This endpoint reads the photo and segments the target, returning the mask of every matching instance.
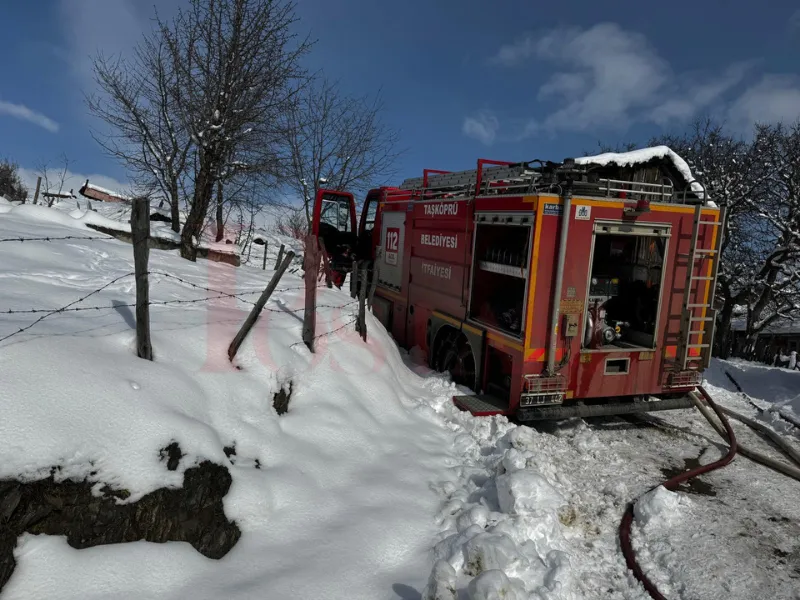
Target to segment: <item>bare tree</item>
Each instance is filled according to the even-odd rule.
[[[158,20],[159,35],[168,50],[171,70],[175,74],[174,101],[180,121],[196,148],[196,166],[193,178],[193,192],[189,210],[181,235],[181,255],[193,261],[196,255],[195,242],[203,228],[217,183],[244,173],[279,172],[281,164],[279,143],[284,136],[281,117],[290,107],[296,96],[296,82],[305,76],[299,60],[310,47],[307,41],[297,41],[292,29],[295,19],[293,3],[278,0],[190,0],[189,8],[180,11],[171,24]]]
[[[728,216],[725,225],[718,280],[717,298],[722,302],[716,333],[715,347],[717,354],[726,357],[730,347],[731,322],[737,306],[745,304],[756,277],[751,267],[759,262],[759,251],[753,235],[751,202],[767,177],[756,160],[752,146],[745,140],[728,135],[722,126],[707,118],[702,118],[693,123],[687,134],[667,136],[651,140],[651,145],[662,144],[669,146],[687,161],[693,173],[706,188],[709,196],[715,203],[727,205]]]
[[[38,175],[41,176],[44,184],[44,192],[48,207],[51,207],[55,200],[56,196],[47,194],[62,194],[69,171],[69,166],[71,162],[63,152],[58,163],[58,167],[52,170],[48,161],[42,161],[37,168]]]
[[[382,103],[378,95],[374,99],[345,97],[339,90],[337,85],[322,78],[307,87],[300,101],[288,111],[287,144],[291,157],[288,186],[302,198],[307,225],[311,223],[311,206],[319,186],[340,190],[363,190],[394,174],[393,166],[400,153],[396,149],[399,134],[381,121]]]
[[[180,204],[181,188],[187,173],[188,159],[192,144],[177,115],[174,98],[177,78],[164,42],[157,33],[146,35],[136,48],[131,62],[120,58],[110,59],[99,54],[93,63],[95,78],[103,93],[86,97],[89,109],[111,127],[112,134],[92,135],[106,152],[124,163],[139,186],[150,192],[157,191],[169,201],[171,212],[171,227],[176,232],[180,232]]]
[[[758,193],[746,201],[751,213],[749,225],[753,240],[751,246],[758,254],[760,260],[752,265],[753,284],[748,297],[747,336],[751,338],[779,319],[793,319],[800,308],[800,121],[789,127],[782,125],[757,125],[753,147],[753,156],[762,175]]]
[[[598,148],[597,151],[584,151],[584,156],[592,156],[597,154],[610,153],[618,153],[629,152],[635,150],[639,147],[639,144],[632,142],[619,142],[615,145],[610,145],[599,140],[597,143]]]
[[[303,211],[296,209],[287,209],[284,214],[280,216],[276,219],[275,226],[276,231],[281,235],[294,238],[300,240],[304,240],[308,231],[308,221]]]
[[[22,182],[18,172],[18,164],[2,158],[0,161],[0,196],[4,197],[11,201],[15,201],[24,203],[28,196],[28,190]]]

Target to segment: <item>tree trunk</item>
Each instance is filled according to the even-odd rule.
[[[179,200],[179,193],[177,180],[171,184],[170,197],[171,221],[171,228],[175,233],[180,233],[180,223]]]
[[[221,242],[224,236],[223,209],[223,185],[221,181],[217,184],[216,219],[216,231],[215,242]]]
[[[718,358],[726,359],[730,357],[731,349],[731,323],[735,304],[732,299],[726,298],[725,302],[721,311],[716,331],[716,354]]]
[[[181,256],[187,260],[196,261],[197,250],[193,241],[193,237],[199,239],[203,224],[207,215],[213,193],[214,179],[211,172],[212,163],[210,159],[201,157],[200,166],[195,181],[195,187],[192,204],[181,234],[181,244],[180,248]]]

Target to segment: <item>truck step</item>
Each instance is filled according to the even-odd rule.
[[[635,402],[612,402],[604,404],[584,405],[578,403],[556,406],[527,407],[519,409],[517,415],[520,421],[554,420],[578,417],[582,418],[658,411],[688,408],[693,406],[687,395],[682,397],[662,400]]]
[[[488,416],[502,414],[506,414],[508,410],[508,402],[498,397],[487,394],[480,394],[476,395],[461,395],[453,397],[453,402],[461,409],[469,412],[476,416]]]

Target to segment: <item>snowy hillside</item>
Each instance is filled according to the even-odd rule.
[[[238,245],[230,245],[225,242],[215,243],[212,230],[206,229],[198,247],[205,248],[213,248],[226,253],[234,252],[240,256],[242,265],[263,266],[264,246],[259,243],[252,243],[253,240],[267,241],[267,262],[274,264],[281,245],[294,250],[297,256],[296,265],[300,266],[302,255],[302,243],[298,240],[278,233],[276,224],[281,216],[285,215],[286,209],[273,206],[266,206],[254,217],[252,234],[249,234],[249,216],[242,216],[242,223],[237,222],[237,214],[229,214],[224,238],[234,242],[239,241]],[[87,225],[97,226],[109,230],[129,233],[131,209],[129,204],[96,201],[90,202],[82,198],[77,200],[60,201],[53,204],[53,209],[67,214]],[[177,244],[180,240],[180,236],[172,230],[168,221],[150,219],[151,237]],[[169,219],[169,208],[154,200],[151,204],[151,215],[156,213]],[[181,212],[181,223],[185,217],[185,213]]]
[[[215,600],[358,599],[514,600],[647,599],[647,595],[627,569],[618,548],[617,529],[626,504],[686,464],[716,460],[723,448],[713,431],[691,410],[647,417],[645,427],[620,419],[577,420],[531,429],[499,418],[474,418],[452,406],[453,387],[445,377],[413,364],[369,314],[367,344],[354,331],[355,306],[347,293],[320,288],[317,353],[311,355],[301,341],[303,295],[301,273],[287,273],[232,366],[226,356],[227,347],[272,272],[205,261],[185,262],[174,252],[150,251],[154,363],[135,356],[133,255],[130,245],[103,236],[85,227],[82,216],[45,208],[0,206],[0,412],[0,479],[36,480],[56,471],[56,480],[89,480],[102,495],[104,486],[128,493],[121,503],[133,503],[161,487],[181,487],[186,470],[208,460],[229,470],[233,482],[224,500],[224,514],[242,530],[237,544],[220,560],[207,559],[185,542],[154,544],[143,541],[75,550],[61,537],[24,533],[13,552],[17,563],[0,599],[186,598]],[[670,598],[794,598],[800,582],[800,484],[739,457],[730,467],[707,476],[687,493],[656,494],[640,506],[633,538],[644,568]],[[740,410],[751,408],[716,374],[711,393]],[[183,455],[173,471],[158,452],[174,441]],[[279,415],[272,403],[280,389],[290,392],[288,412]],[[62,307],[85,297],[82,301],[27,328],[46,313],[28,312]],[[750,395],[766,398],[759,374],[752,374]],[[74,238],[39,242],[1,241],[21,237]],[[745,429],[741,437],[774,453]]]

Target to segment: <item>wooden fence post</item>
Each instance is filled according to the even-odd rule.
[[[132,202],[131,223],[131,230],[133,245],[136,288],[136,320],[137,354],[140,358],[148,360],[153,359],[150,332],[148,268],[150,227],[149,212],[149,198],[137,198]]]
[[[351,298],[356,298],[358,293],[358,278],[359,274],[358,267],[358,261],[354,258],[350,277],[350,292]]]
[[[368,284],[368,269],[367,264],[365,261],[360,269],[359,276],[360,282],[358,315],[356,323],[356,330],[361,336],[365,343],[367,339],[366,316],[366,300]]]
[[[283,245],[282,243],[276,260],[275,268],[277,269],[281,263],[283,258],[285,247],[284,243]]]
[[[39,194],[40,192],[41,180],[41,176],[37,177],[37,182],[34,196],[33,203],[34,205],[38,203]]]
[[[376,249],[372,272],[372,279],[369,288],[367,303],[370,310],[372,309],[374,296],[378,282],[380,266],[383,255],[383,250],[379,245]]]
[[[332,288],[332,278],[330,262],[329,256],[323,238],[318,238],[318,243],[324,269],[325,279],[327,288]]]
[[[314,352],[314,347],[316,324],[316,303],[317,277],[319,270],[319,264],[320,256],[317,238],[314,234],[309,234],[306,239],[304,263],[305,273],[305,305],[302,336],[303,341],[312,353]]]
[[[289,251],[286,256],[284,261],[278,268],[246,319],[239,331],[230,345],[228,349],[229,360],[233,360],[239,348],[261,313],[269,298],[276,288],[279,281],[287,269],[294,256],[293,252]]]
[[[267,253],[268,247],[268,242],[269,241],[265,240],[264,245],[264,250],[263,261],[262,270],[265,270],[266,268]],[[279,265],[280,261],[278,261]],[[277,264],[276,267],[277,269]]]

